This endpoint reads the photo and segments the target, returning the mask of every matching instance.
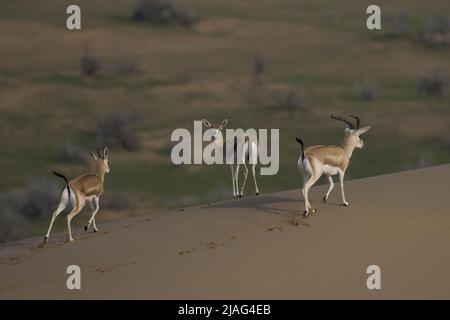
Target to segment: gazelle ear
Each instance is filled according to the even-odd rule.
[[[103,153],[103,158],[106,159],[108,158],[108,149],[109,148],[105,147]]]
[[[97,161],[98,159],[96,155],[92,152],[90,152],[90,154],[93,158],[93,159]]]
[[[372,126],[368,126],[361,128],[357,130],[356,129],[356,133],[358,136],[363,134],[367,132],[371,127]]]
[[[204,119],[202,121],[203,125],[205,125],[205,127],[210,128],[213,126],[211,124],[208,120]]]
[[[219,129],[220,127],[220,129],[224,128],[227,124],[228,123],[228,119],[224,119],[220,125]]]

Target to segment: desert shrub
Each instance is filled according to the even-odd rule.
[[[141,71],[137,62],[129,59],[122,59],[118,61],[117,68],[119,73],[127,75],[136,74],[140,73]]]
[[[305,109],[307,106],[306,99],[303,93],[299,91],[290,90],[281,99],[280,103],[279,103],[281,108],[286,110]]]
[[[100,68],[100,64],[97,58],[91,54],[89,53],[84,53],[81,58],[81,72],[83,76],[90,77],[95,76],[97,72],[98,72]]]
[[[363,101],[370,101],[374,100],[378,97],[379,91],[376,85],[373,83],[369,81],[362,81],[355,84],[353,89],[353,93],[355,97]]]
[[[198,19],[195,14],[185,9],[183,9],[166,0],[140,0],[136,5],[133,12],[133,19],[140,21],[144,21],[152,24],[161,25],[169,25],[190,26],[194,24]]]
[[[442,73],[438,71],[430,71],[425,73],[419,77],[417,88],[419,94],[434,97],[439,98],[443,97],[446,91],[448,82],[446,77]]]
[[[117,192],[105,192],[105,193],[100,199],[100,204],[101,208],[103,208],[117,211],[126,210],[130,209],[131,205],[131,201],[129,197],[125,194]]]
[[[54,158],[56,162],[63,164],[86,164],[89,158],[87,152],[76,147],[68,144],[64,144],[57,147],[55,151]]]
[[[98,145],[105,146],[122,148],[131,151],[137,150],[139,147],[139,139],[134,129],[135,124],[137,123],[138,117],[134,112],[126,111],[122,112],[116,112],[105,115],[105,116],[97,121],[95,134]]]
[[[30,180],[22,189],[11,191],[4,197],[2,207],[3,210],[28,219],[37,219],[41,217],[48,216],[55,210],[58,202],[62,186],[58,185],[56,181],[41,178],[41,179]]]
[[[423,19],[420,26],[419,35],[419,40],[426,45],[433,48],[441,48],[450,46],[450,16],[437,16],[435,17],[427,17]]]
[[[2,207],[0,210],[0,243],[16,240],[22,238],[26,236],[26,232],[29,222],[22,216],[12,211],[8,208]],[[0,203],[3,203],[5,201],[0,200]]]
[[[265,60],[262,56],[258,55],[252,59],[252,76],[254,84],[258,85],[262,83],[262,77],[266,70],[266,64]]]
[[[383,16],[382,29],[382,33],[385,37],[390,38],[399,38],[408,36],[410,34],[410,30],[411,18],[410,13],[406,10],[401,10],[394,13],[388,13]]]

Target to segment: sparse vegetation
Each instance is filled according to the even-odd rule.
[[[96,130],[95,134],[98,145],[111,147],[122,148],[129,151],[134,151],[138,149],[140,144],[138,136],[134,128],[138,120],[138,116],[136,113],[129,111],[121,111],[119,112],[114,112],[106,115],[97,121]]]
[[[439,16],[423,18],[420,27],[419,34],[419,38],[421,42],[428,46],[432,48],[445,48],[450,47],[450,16],[444,15]]]
[[[266,64],[265,60],[262,56],[258,55],[253,58],[252,63],[252,75],[253,83],[256,85],[261,85],[263,80],[263,76],[266,70]]]
[[[378,87],[373,83],[369,81],[365,80],[366,81],[362,81],[355,84],[353,89],[353,93],[355,97],[363,101],[372,101],[376,99],[378,97],[379,91]]]
[[[417,88],[419,94],[437,98],[442,98],[446,92],[448,83],[447,77],[441,72],[437,71],[428,71],[419,77]]]
[[[376,35],[379,31],[364,32],[365,15],[358,1],[327,2],[326,11],[332,13],[332,18],[323,17],[324,8],[316,0],[263,2],[255,0],[239,1],[172,1],[176,5],[186,5],[208,19],[189,28],[171,27],[138,21],[131,17],[135,2],[111,1],[106,8],[87,1],[82,32],[61,32],[61,17],[51,0],[30,1],[21,19],[16,19],[17,13],[23,11],[22,1],[9,1],[0,13],[8,28],[0,28],[0,148],[1,194],[9,197],[12,190],[21,190],[31,176],[45,176],[62,189],[63,181],[51,175],[51,170],[56,169],[71,178],[94,167],[93,161],[75,166],[77,155],[55,149],[67,141],[83,153],[111,143],[115,145],[111,151],[111,169],[104,195],[132,194],[134,212],[146,213],[178,207],[186,197],[193,195],[187,202],[197,204],[227,197],[227,193],[211,193],[220,180],[227,192],[229,170],[215,167],[175,166],[170,163],[170,145],[165,147],[174,128],[192,128],[192,120],[206,118],[219,121],[228,116],[231,127],[280,128],[280,172],[275,176],[261,177],[261,189],[266,193],[300,187],[299,177],[291,171],[298,157],[298,146],[289,138],[300,134],[309,145],[323,141],[334,143],[338,127],[327,120],[328,113],[358,114],[363,122],[376,128],[367,138],[367,149],[358,153],[348,175],[355,178],[415,168],[417,155],[429,147],[428,139],[445,136],[445,128],[450,127],[450,94],[436,100],[418,92],[420,74],[430,68],[439,68],[442,74],[450,77],[450,60],[446,51],[426,49],[420,40],[421,16],[435,17],[447,11],[448,3],[444,0],[427,2],[408,0],[409,22],[395,29],[393,37],[364,38],[365,34]],[[355,82],[364,78],[379,86],[380,92],[371,103],[362,103],[352,95]],[[41,222],[38,217],[31,225],[24,220],[24,236],[40,235],[48,227],[50,211]],[[450,162],[450,147],[431,148],[430,165]],[[80,64],[83,52],[95,60],[96,70],[82,72]],[[0,223],[19,224],[16,214],[3,215],[0,207]],[[387,28],[385,14],[397,4],[387,4],[382,9],[382,28]],[[427,126],[411,128],[419,119],[427,120]],[[253,85],[253,79],[261,79],[262,86]],[[126,106],[139,106],[137,114]],[[135,116],[111,115],[124,112]],[[39,4],[48,15],[37,9]]]
[[[385,37],[390,38],[401,38],[410,36],[411,30],[410,31],[411,21],[411,17],[410,12],[404,9],[394,13],[386,13],[383,17],[383,22],[382,33]]]
[[[82,75],[88,77],[92,77],[96,75],[100,68],[100,64],[98,60],[95,56],[87,52],[82,55],[81,60],[81,71]]]
[[[121,58],[123,59],[120,59],[117,65],[118,72],[121,74],[126,75],[139,74],[141,71],[137,62],[133,60],[129,59]]]
[[[166,0],[140,0],[135,7],[133,13],[133,17],[135,20],[157,25],[175,25],[187,27],[192,26],[198,19],[194,13],[186,9],[177,6]]]
[[[79,148],[69,144],[63,144],[56,148],[54,157],[56,162],[63,164],[86,164],[88,161],[88,156],[87,152],[82,150]]]
[[[131,201],[129,197],[122,193],[116,192],[105,192],[100,199],[100,203],[101,207],[106,209],[118,211],[130,209],[131,205]]]
[[[282,98],[280,102],[280,107],[285,110],[305,110],[307,106],[306,99],[304,95],[301,91],[289,90]]]

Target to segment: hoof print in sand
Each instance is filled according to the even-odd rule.
[[[275,230],[278,231],[283,231],[283,228],[278,226],[275,226],[267,229],[268,232],[275,231]]]

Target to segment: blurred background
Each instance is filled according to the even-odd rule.
[[[365,137],[366,148],[355,152],[346,178],[352,179],[447,163],[450,159],[450,100],[448,92],[450,69],[450,8],[448,0],[376,1],[382,11],[382,31],[366,30],[366,8],[372,1],[358,0],[335,1],[331,0],[171,0],[76,0],[82,11],[82,31],[66,30],[66,8],[74,1],[58,0],[10,0],[0,2],[0,242],[44,234],[64,183],[50,172],[55,169],[72,178],[95,169],[88,152],[104,145],[110,146],[111,174],[106,177],[106,187],[97,221],[101,222],[174,208],[231,198],[230,169],[224,166],[176,166],[170,163],[170,132],[179,127],[192,128],[193,120],[207,118],[212,124],[229,117],[229,128],[280,128],[280,170],[277,176],[259,176],[258,181],[262,193],[299,188],[302,182],[296,166],[299,149],[294,137],[300,135],[307,144],[340,144],[343,137],[343,125],[328,118],[328,113],[360,115],[363,125],[372,125],[372,129]],[[84,225],[89,217],[87,206],[73,224]],[[65,215],[60,215],[54,231],[65,230]],[[249,182],[246,193],[254,195],[253,185]]]

